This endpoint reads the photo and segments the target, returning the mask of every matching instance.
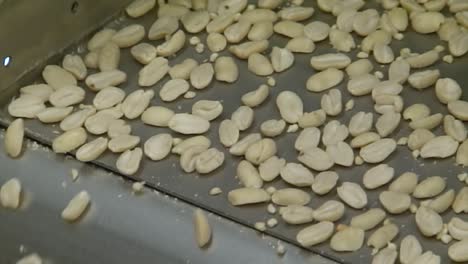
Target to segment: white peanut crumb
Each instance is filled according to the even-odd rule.
[[[400,51],[400,55],[404,58],[409,56],[411,54],[411,50],[408,48],[402,48]]]
[[[435,51],[440,52],[444,51],[445,49],[445,47],[441,45],[437,45],[434,49]]]
[[[372,256],[376,255],[379,251],[379,249],[377,248],[373,248],[371,254]]]
[[[384,76],[382,72],[380,71],[376,71],[374,74],[374,76],[378,78],[378,79],[382,79]]]
[[[172,140],[172,145],[175,146],[182,142],[183,140],[180,138],[176,138],[175,136]]]
[[[242,15],[241,13],[236,13],[234,16],[234,21],[238,21]]]
[[[464,182],[468,177],[468,173],[460,173],[462,174],[458,174],[457,177],[459,180],[459,181]]]
[[[437,233],[436,237],[439,241],[441,239],[443,235],[448,234],[448,229],[445,225],[444,228],[438,233]]]
[[[275,218],[271,218],[267,220],[267,226],[271,228],[275,227],[278,223],[278,220]]]
[[[72,178],[72,181],[76,181],[78,179],[79,175],[79,174],[78,170],[73,168],[72,170],[71,168],[70,174]]]
[[[191,99],[195,97],[196,96],[196,92],[192,91],[188,91],[184,94],[184,98],[187,99]]]
[[[397,247],[394,243],[388,242],[387,245],[388,248],[392,249],[396,249]]]
[[[210,56],[209,62],[210,61],[211,62],[215,62],[219,55],[219,54],[215,52],[216,53],[212,53]]]
[[[415,214],[418,208],[415,204],[411,204],[409,210],[410,208],[410,212],[414,214]]]
[[[275,81],[274,77],[270,77],[272,76],[268,77],[267,78],[267,84],[271,87],[275,86],[276,84],[276,79]]]
[[[429,207],[429,204],[433,201],[431,200],[425,200],[420,202],[420,206]]]
[[[400,138],[397,142],[398,145],[406,145],[408,141],[408,138],[407,137],[404,137]]]
[[[404,37],[405,36],[401,33],[396,33],[395,35],[394,33],[394,38],[398,40],[402,40]]]
[[[441,232],[443,234],[448,234],[448,224],[444,223],[443,226],[443,228]]]
[[[204,49],[205,47],[203,43],[198,43],[197,45],[196,43],[195,50],[198,54],[199,52],[199,54],[204,52]]]
[[[362,59],[370,57],[369,56],[369,54],[365,52],[362,51],[358,53],[357,56],[357,57]]]
[[[272,204],[269,204],[267,207],[267,212],[271,214],[275,214],[277,211],[276,207]]]
[[[32,253],[32,254],[27,255],[17,261],[16,264],[39,264],[43,263],[43,261],[40,256],[36,253]]]
[[[448,234],[444,234],[444,236],[443,234],[440,240],[445,244],[447,244],[451,242],[453,238]]]
[[[191,37],[189,41],[190,45],[196,45],[200,43],[201,43],[201,41],[199,37],[195,36]]]
[[[292,124],[294,125],[290,125],[287,130],[287,133],[293,133],[298,131],[299,127],[297,124]]]
[[[209,194],[213,196],[221,194],[222,192],[221,188],[217,187],[213,187],[209,192]]]
[[[265,222],[256,222],[254,225],[255,229],[259,230],[260,231],[264,231],[266,230],[266,226]]]
[[[347,101],[345,105],[345,111],[349,111],[353,109],[355,104],[355,103],[353,99],[351,99]]]
[[[268,188],[267,186],[266,192],[271,195],[272,194],[275,192],[276,192],[276,188],[273,186],[269,186]]]
[[[247,10],[252,10],[256,9],[256,6],[254,4],[250,4],[247,6]]]
[[[356,165],[362,165],[364,163],[363,159],[359,156],[356,156],[354,161]]]
[[[145,183],[144,181],[140,182],[134,182],[132,185],[132,189],[134,193],[141,193],[143,191]]]
[[[443,56],[443,61],[450,64],[453,63],[453,59],[454,60],[452,55],[447,55]]]
[[[420,151],[418,150],[414,150],[412,153],[413,158],[417,159],[419,157]]]
[[[286,249],[282,243],[280,242],[278,242],[276,249],[277,254],[281,256],[285,254],[286,250]]]

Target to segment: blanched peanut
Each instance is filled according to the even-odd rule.
[[[409,23],[408,18],[408,14],[405,8],[392,8],[388,13],[389,18],[393,26],[399,31],[405,31]]]
[[[336,29],[331,28],[329,36],[331,46],[339,51],[345,52],[349,52],[356,47],[356,45],[354,39],[350,33]]]
[[[427,70],[425,71],[415,72],[409,76],[408,81],[411,85],[413,87],[419,90],[427,88],[435,84],[438,79],[440,75],[440,71],[438,70]]]
[[[205,11],[200,10],[200,11],[187,12],[184,16],[181,17],[181,21],[185,29],[190,33],[197,33],[205,29],[206,25],[209,23],[210,19],[209,12]]]
[[[98,91],[104,88],[111,86],[116,86],[126,81],[127,77],[126,73],[118,70],[111,70],[113,71],[109,71],[92,74],[87,77],[85,81],[86,85],[93,91]]]
[[[0,190],[0,205],[4,207],[5,208],[14,209],[18,209],[21,203],[21,182],[16,178],[12,178],[4,183],[1,187]]]
[[[367,9],[367,10],[360,12],[358,12],[355,16],[353,20],[353,28],[355,32],[362,36],[366,36],[375,31],[378,25],[379,21],[379,14],[377,10],[373,9]]]
[[[243,20],[248,21],[253,24],[258,22],[265,21],[274,22],[278,20],[278,16],[276,12],[273,11],[268,9],[257,8],[252,10],[248,10],[243,13],[239,19],[239,20]]]
[[[249,92],[243,95],[241,99],[243,103],[247,106],[251,107],[255,107],[259,105],[264,102],[267,97],[268,97],[270,88],[266,85],[265,86],[264,84],[259,86],[256,90]]]
[[[467,32],[463,32],[459,34],[452,37],[449,41],[449,50],[452,55],[458,57],[462,56],[468,52],[468,34]]]
[[[198,66],[198,62],[193,59],[189,58],[183,61],[179,64],[172,66],[168,73],[169,73],[172,79],[182,79],[186,80],[190,78],[190,74],[192,70]]]
[[[158,55],[166,57],[170,56],[176,53],[184,47],[186,39],[185,33],[181,30],[179,30],[173,34],[167,41],[156,47],[157,53]]]
[[[329,89],[337,85],[343,81],[344,75],[343,71],[335,69],[336,68],[329,68],[313,75],[307,80],[306,86],[309,91],[317,92],[321,92],[325,90]]]
[[[74,221],[81,217],[89,205],[90,201],[90,197],[88,193],[85,191],[81,191],[81,192],[74,196],[70,201],[66,207],[62,212],[61,214],[62,218],[68,221]]]
[[[229,51],[235,55],[237,57],[241,59],[247,59],[251,54],[256,53],[260,53],[264,51],[268,48],[269,42],[266,40],[262,40],[260,41],[250,41],[237,45],[233,45],[229,47]]]
[[[145,87],[154,85],[166,75],[169,69],[168,62],[168,60],[164,58],[160,57],[158,57],[142,68],[139,72],[138,84],[141,86]]]
[[[190,74],[190,82],[194,88],[199,89],[203,89],[205,88],[211,83],[214,76],[214,69],[211,63],[204,63],[199,65],[192,70]]]
[[[238,43],[246,37],[252,25],[250,22],[246,21],[240,21],[238,22],[233,24],[227,27],[224,31],[224,35],[229,43]]]
[[[221,56],[216,59],[214,67],[215,76],[216,80],[231,83],[236,82],[239,76],[239,71],[237,65],[232,57],[225,56]],[[197,88],[195,85],[194,86]]]
[[[5,150],[10,157],[15,158],[19,156],[22,150],[23,143],[24,137],[24,123],[23,119],[16,119],[10,124],[5,133],[4,142],[4,146]]]
[[[392,39],[392,37],[390,33],[384,30],[378,30],[373,32],[364,38],[361,43],[361,48],[364,52],[368,53],[373,50],[375,44],[379,43],[383,45],[386,45],[390,43]]]
[[[311,53],[315,50],[315,46],[314,42],[310,39],[305,37],[298,37],[292,39],[287,43],[286,48],[292,52],[299,53]]]
[[[379,43],[378,43],[374,45],[373,51],[374,57],[378,63],[385,64],[391,63],[394,59],[394,55],[392,50],[390,46]]]
[[[277,72],[282,72],[290,68],[293,64],[295,59],[294,58],[294,54],[290,51],[288,49],[284,48],[273,47],[272,49],[271,56],[271,62],[272,66],[276,73]]]
[[[311,66],[315,69],[318,70],[324,70],[328,68],[334,68],[341,69],[346,67],[351,63],[351,59],[346,55],[342,53],[328,53],[330,54],[325,54],[317,56],[312,57],[310,61]]]
[[[157,14],[158,17],[171,16],[176,18],[179,19],[188,12],[189,12],[189,9],[186,7],[182,5],[174,4],[165,4],[160,6],[159,6]]]
[[[156,0],[136,0],[126,7],[126,12],[130,17],[135,18],[142,16],[145,14],[155,6],[156,2]]]
[[[217,16],[217,17],[207,24],[206,29],[207,33],[221,33],[230,25],[234,22],[234,15],[232,14],[227,13],[227,14]]]
[[[73,74],[74,76],[77,80],[84,80],[87,74],[87,70],[84,62],[79,55],[66,55],[63,60],[62,65],[63,68]]]
[[[302,100],[296,93],[289,91],[283,91],[277,96],[276,103],[282,117],[286,122],[291,123],[295,123],[299,121],[299,119],[303,114],[303,104]]]
[[[204,247],[210,242],[211,238],[211,228],[208,222],[207,218],[201,209],[196,209],[194,213],[194,224],[195,236],[197,244],[200,248]]]
[[[419,33],[424,34],[432,33],[438,31],[440,27],[440,26],[444,21],[444,17],[441,13],[437,12],[422,12],[420,13],[413,13],[411,16],[411,24],[414,30]]]
[[[252,41],[256,41],[265,40],[269,39],[273,33],[273,25],[271,22],[267,21],[261,21],[254,24],[253,24],[248,34],[248,39]]]
[[[143,26],[138,24],[134,24],[123,28],[114,35],[113,36],[111,40],[121,48],[125,48],[133,46],[139,42],[144,38],[145,34],[145,30]]]
[[[436,50],[430,50],[430,51],[420,54],[408,57],[406,60],[412,68],[423,68],[431,65],[435,63],[439,58],[439,52]]]
[[[162,16],[157,19],[150,28],[148,34],[148,38],[151,40],[157,40],[162,39],[169,35],[171,35],[175,32],[176,32],[179,27],[179,23],[177,18],[172,16]]]
[[[103,46],[99,52],[98,65],[99,68],[101,72],[115,70],[118,68],[120,60],[120,50],[118,45],[112,42],[108,42]]]
[[[94,36],[88,41],[87,46],[88,50],[91,51],[97,51],[103,47],[106,43],[110,41],[112,37],[116,32],[114,29],[111,29],[105,28],[100,31],[94,34]]]
[[[373,69],[374,68],[371,62],[367,59],[360,59],[358,60],[353,62],[346,67],[346,73],[348,74],[350,78],[357,77],[361,75],[370,73]]]
[[[275,24],[273,28],[274,32],[281,35],[291,38],[293,38],[298,37],[303,35],[304,27],[304,25],[300,23],[292,21],[287,20],[283,20]]]
[[[207,37],[207,45],[211,52],[219,52],[225,49],[227,42],[226,38],[222,34],[215,32],[211,32],[213,33],[209,33]]]

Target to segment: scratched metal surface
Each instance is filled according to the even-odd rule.
[[[201,99],[223,100],[224,113],[213,122],[207,135],[213,140],[213,146],[226,152],[226,159],[222,167],[207,176],[185,173],[179,168],[178,157],[172,155],[160,162],[152,162],[144,157],[139,172],[130,179],[143,180],[151,187],[251,227],[256,221],[265,221],[271,216],[267,214],[265,205],[234,207],[228,203],[226,195],[229,190],[240,187],[235,171],[240,158],[229,155],[227,150],[218,141],[217,132],[220,121],[230,117],[231,113],[240,105],[240,99],[243,94],[256,88],[267,80],[250,73],[247,69],[246,61],[236,60],[240,71],[240,78],[235,84],[226,84],[215,81],[205,89],[197,92],[197,96],[193,100],[179,99],[172,103],[164,103],[159,98],[158,91],[169,77],[165,77],[162,81],[150,88],[155,90],[156,95],[151,104],[166,106],[178,112],[190,112],[193,103]],[[278,84],[272,88],[269,99],[255,110],[255,121],[251,128],[241,133],[241,137],[259,130],[259,126],[264,120],[281,118],[274,102],[277,94],[283,90],[293,90],[303,98],[306,113],[320,108],[320,95],[308,92],[305,88],[305,81],[315,72],[309,65],[309,57],[334,51],[326,41],[318,44],[313,54],[296,54],[294,67],[285,72],[273,75]],[[462,184],[456,179],[456,175],[465,169],[454,166],[454,158],[437,161],[429,161],[414,160],[406,147],[400,147],[385,162],[394,167],[396,176],[406,171],[412,171],[420,175],[420,179],[430,176],[439,175],[447,178],[447,188],[460,189]],[[389,218],[400,226],[400,233],[395,241],[399,242],[407,233],[416,234],[423,243],[424,250],[431,250],[440,255],[443,263],[449,263],[446,246],[434,239],[427,239],[419,235],[412,214],[408,212],[397,216],[390,215]],[[329,247],[327,242],[309,249],[342,263],[369,263],[371,259],[371,250],[365,246],[357,252],[349,253],[335,253]],[[439,44],[446,46],[446,43],[440,43],[435,35],[422,36],[408,31],[402,41],[393,41],[392,46],[396,54],[403,47],[409,47],[415,52],[423,52]],[[432,88],[417,92],[406,84],[402,93],[406,105],[421,102],[428,104],[433,112],[447,113],[445,106],[438,102]],[[455,60],[452,65],[440,61],[429,68],[439,68],[442,76],[454,78],[464,87],[468,84],[466,74],[467,56]],[[119,86],[128,93],[139,88],[137,84],[137,74],[141,66],[131,58],[128,49],[124,49],[121,56],[120,69],[128,73],[128,81]],[[59,130],[57,126],[46,126],[34,120],[28,120],[26,124],[28,136],[49,146]],[[274,139],[277,143],[279,155],[289,162],[297,162],[297,153],[292,146],[299,132],[285,133]],[[296,232],[307,225],[291,226],[283,224],[281,220],[279,225],[266,231],[273,236],[295,243]],[[333,167],[340,175],[340,182],[351,181],[361,183],[362,174],[371,166],[364,165],[351,168]],[[166,128],[157,128],[144,125],[140,120],[129,121],[132,127],[133,134],[140,136],[143,142],[152,135],[164,132],[172,133]],[[372,101],[370,97],[353,98],[356,104],[353,110],[340,114],[337,119],[347,124],[351,116],[358,111],[372,111]],[[107,27],[116,28],[133,23],[140,23],[148,30],[156,15],[152,12],[137,20],[128,19],[123,16],[109,23]],[[210,54],[207,50],[202,54],[197,54],[189,44],[175,57],[169,58],[171,66],[191,56],[200,62],[208,58]],[[117,155],[107,152],[93,163],[97,165],[116,172],[115,163]],[[312,199],[309,205],[314,208],[331,199],[338,199],[335,191],[320,197],[313,194],[308,188],[303,188],[311,193]],[[19,87],[34,81],[41,82],[40,73],[41,67],[34,72],[24,77],[15,87]],[[367,192],[369,200],[368,208],[379,207],[378,195],[385,187]],[[318,8],[310,21],[321,20],[332,24],[334,19],[331,15],[321,13]],[[402,122],[397,130],[390,136],[397,138],[408,135],[410,131],[406,122]],[[0,114],[0,122],[6,125],[11,119],[5,110],[8,100],[5,95]],[[338,222],[348,224],[351,217],[363,211],[347,207],[345,217]],[[77,44],[64,51],[83,53],[87,37]],[[269,46],[284,46],[288,39],[274,35]],[[347,79],[337,87],[343,92],[344,103],[351,98],[346,89]],[[208,191],[215,186],[222,188],[225,192],[220,196],[209,196]],[[264,185],[279,188],[288,187],[281,179]],[[381,70],[386,77],[387,67],[375,66],[375,70]],[[450,221],[452,213],[444,213],[444,222]],[[49,60],[50,64],[61,63],[57,56]],[[14,95],[14,87],[5,93]],[[89,103],[92,95],[90,92],[85,102]],[[350,53],[354,60],[357,49]],[[435,134],[443,134],[439,127]],[[360,38],[355,36],[356,41],[360,43]],[[225,50],[221,55],[229,54]],[[173,134],[178,137],[185,138],[184,136]],[[467,101],[466,88],[464,97]],[[367,232],[366,237],[373,233]],[[466,215],[460,216],[466,220]],[[204,40],[203,33],[200,39]]]
[[[22,202],[20,208],[15,211],[0,208],[0,234],[2,238],[0,245],[0,263],[11,264],[24,256],[35,252],[43,258],[43,263],[52,264],[112,263],[117,264],[137,263],[142,264],[156,263],[175,264],[206,263],[227,263],[231,264],[246,263],[333,264],[335,263],[318,255],[267,235],[261,235],[256,231],[209,212],[205,212],[213,232],[209,247],[200,250],[196,245],[193,230],[193,212],[196,207],[168,195],[146,188],[139,194],[134,194],[131,187],[132,183],[94,165],[81,163],[70,156],[57,156],[50,149],[31,140],[27,140],[21,158],[13,160],[0,150],[0,165],[2,169],[0,176],[0,185],[15,176],[22,184]],[[85,215],[78,222],[71,224],[66,222],[60,217],[60,213],[72,197],[81,190],[85,190],[91,195],[91,204]],[[282,256],[277,255],[276,250],[278,243],[283,244],[287,252]],[[80,176],[74,181],[69,173],[75,168]],[[0,130],[0,139],[4,137],[4,132]],[[0,140],[0,148],[4,147],[3,140]]]

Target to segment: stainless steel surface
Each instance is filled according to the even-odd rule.
[[[199,206],[243,224],[251,226],[257,221],[263,221],[270,217],[266,212],[265,205],[246,206],[241,208],[233,207],[227,202],[226,195],[227,191],[238,187],[239,183],[235,176],[235,169],[240,159],[226,154],[227,158],[222,168],[207,176],[187,175],[180,170],[177,157],[172,156],[161,162],[152,162],[145,159],[139,172],[132,178],[146,181],[151,187]],[[227,152],[216,139],[219,122],[228,117],[240,104],[240,98],[245,92],[253,90],[266,80],[248,72],[246,62],[237,60],[240,70],[241,79],[234,84],[230,85],[214,81],[208,88],[197,92],[197,97],[193,100],[181,99],[173,103],[164,103],[156,95],[151,104],[166,106],[178,112],[190,112],[192,104],[197,100],[204,99],[224,100],[224,113],[214,122],[208,134],[213,140],[214,146]],[[294,68],[274,76],[277,81],[276,87],[272,88],[268,102],[255,109],[255,124],[241,135],[256,131],[263,120],[280,117],[274,102],[276,95],[283,89],[295,90],[303,99],[305,104],[305,111],[311,111],[319,108],[321,94],[314,94],[307,91],[304,86],[306,79],[315,72],[309,66],[310,55],[297,55]],[[436,162],[428,161],[414,160],[406,147],[399,147],[385,162],[394,167],[397,175],[406,171],[413,171],[419,174],[421,178],[436,175],[447,177],[448,187],[457,190],[461,187],[455,176],[464,169],[455,166],[452,158]],[[403,41],[393,41],[392,46],[396,53],[403,47],[409,47],[416,52],[423,52],[439,44],[435,35],[421,36],[408,31]],[[344,263],[368,263],[371,258],[371,250],[366,247],[355,253],[338,254],[329,249],[328,242],[310,249]],[[444,106],[437,101],[432,89],[417,91],[406,85],[403,94],[406,106],[420,101],[430,105],[433,112],[447,112]],[[441,70],[442,76],[455,78],[464,87],[468,82],[464,69],[468,60],[465,56],[450,64],[439,61],[435,66]],[[137,88],[137,73],[141,66],[131,58],[128,49],[122,53],[120,68],[128,73],[129,78],[126,84],[119,86],[129,93]],[[56,136],[57,127],[45,126],[35,120],[25,122],[29,136],[49,145]],[[291,162],[296,161],[297,153],[292,147],[298,132],[281,134],[276,140],[279,147],[279,155]],[[419,235],[413,217],[409,212],[398,216],[388,216],[393,221],[399,224],[401,230],[396,242],[409,233]],[[334,168],[340,175],[340,182],[348,181],[361,182],[362,175],[371,166],[363,165],[349,169],[336,166]],[[291,226],[279,224],[276,228],[266,230],[268,234],[295,243],[295,235],[303,226]],[[134,134],[142,137],[142,142],[154,134],[168,131],[168,129],[156,128],[143,125],[140,121],[130,121]],[[372,102],[369,97],[353,98],[357,104],[353,110],[340,115],[337,119],[347,123],[352,114],[360,110],[372,111]],[[432,250],[443,257],[443,263],[449,263],[446,246],[439,241],[420,237],[425,250]],[[209,58],[209,53],[197,54],[189,44],[176,58],[170,58],[171,66],[187,57],[193,57],[199,61]],[[107,26],[114,27],[132,23],[142,23],[147,30],[154,19],[154,15],[150,14],[136,21],[121,17]],[[94,163],[100,166],[116,171],[115,166],[116,155],[107,153]],[[385,187],[368,192],[370,202],[368,208],[379,207],[378,195]],[[314,208],[329,199],[338,199],[335,192],[322,197],[314,196],[310,204]],[[409,135],[408,123],[404,122],[392,136],[398,138]],[[318,43],[314,56],[332,51],[328,43]],[[349,223],[349,219],[362,211],[348,208],[342,223]],[[223,195],[215,197],[208,195],[209,190],[217,185],[225,191]],[[317,12],[312,19],[333,23],[330,15],[324,15]],[[271,44],[283,47],[288,39],[275,36]],[[5,110],[5,100],[3,110],[0,114],[0,123],[7,124],[10,119]],[[343,92],[345,102],[351,98],[346,91],[346,80],[339,87]],[[67,52],[83,50],[84,41],[68,49]],[[282,181],[276,181],[266,186],[272,185],[278,188],[287,187]],[[166,78],[153,87],[156,92],[168,78]],[[17,83],[17,87],[23,85],[32,79],[26,78]],[[376,64],[375,70],[379,70],[386,74],[387,67],[382,68]],[[452,215],[448,213],[443,215],[445,222],[449,220]],[[52,59],[49,63],[58,63]],[[465,87],[465,100],[467,99]]]
[[[0,185],[12,177],[20,178],[23,188],[23,204],[17,212],[0,208],[0,264],[11,264],[23,256],[35,252],[42,256],[50,264],[112,263],[117,264],[137,263],[141,264],[152,263],[182,264],[193,263],[249,263],[334,264],[328,260],[284,242],[279,242],[286,247],[286,253],[282,258],[276,254],[278,240],[207,212],[209,221],[213,229],[213,240],[208,248],[202,250],[197,247],[194,238],[192,220],[194,207],[177,199],[147,188],[140,195],[132,194],[131,183],[94,166],[82,163],[70,157],[57,156],[47,147],[29,141],[21,158],[13,161],[0,150]],[[85,216],[78,223],[70,224],[61,219],[60,213],[72,197],[81,190],[87,190],[91,197],[91,205]],[[79,179],[73,183],[70,173],[71,169],[79,170]],[[3,132],[0,131],[0,149],[3,149]]]
[[[113,16],[120,12],[132,0],[101,0],[97,1],[91,0],[36,0],[32,1],[24,0],[6,0],[0,2],[0,53],[0,59],[2,63],[0,67],[0,91],[3,92],[30,71],[35,75],[33,70],[55,54],[81,39],[97,27],[108,21]],[[3,67],[3,59],[8,56],[12,58],[9,67]]]

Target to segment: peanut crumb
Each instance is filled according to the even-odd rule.
[[[447,55],[443,56],[443,61],[450,64],[454,62],[453,61],[454,59],[452,55]]]
[[[365,52],[362,51],[358,53],[357,56],[357,57],[362,59],[370,57],[369,56],[369,54]]]
[[[209,194],[213,196],[221,194],[222,192],[221,188],[217,187],[213,187],[209,192]]]
[[[275,227],[278,223],[277,219],[273,218],[271,218],[267,220],[267,226],[271,228]]]
[[[201,42],[200,38],[196,36],[192,36],[189,40],[190,45],[194,45],[194,46],[200,43],[201,43]]]
[[[255,229],[259,230],[260,231],[264,231],[266,230],[266,226],[265,222],[256,222],[254,225]]]
[[[347,101],[345,105],[345,111],[349,111],[353,109],[355,104],[355,103],[353,99],[351,99]]]

